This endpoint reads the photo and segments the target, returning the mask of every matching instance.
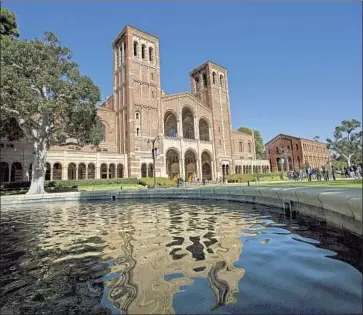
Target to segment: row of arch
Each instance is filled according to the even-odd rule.
[[[201,89],[203,86],[205,89],[208,85],[208,78],[206,72],[203,72],[201,75],[201,82],[199,76],[197,76],[194,78],[197,91]],[[214,70],[212,73],[212,82],[213,84],[217,84],[219,83],[220,87],[225,87],[225,79],[222,73],[219,76],[219,82],[216,81],[218,81],[218,76],[216,72]]]
[[[91,163],[87,164],[83,163],[76,164],[74,163],[69,163],[67,167],[67,179],[69,180],[96,179],[96,169],[95,164]],[[8,162],[0,162],[0,182],[15,182],[24,181],[24,169],[22,164],[18,162],[13,162],[10,169]],[[122,163],[116,164],[112,163],[108,165],[103,163],[100,167],[99,178],[103,179],[112,178],[124,178],[124,167]],[[45,180],[63,180],[63,168],[61,163],[54,163],[52,167],[50,163],[46,163]],[[32,164],[30,164],[28,171],[28,180],[31,180],[32,172]]]
[[[195,139],[195,134],[196,134],[194,122],[194,116],[192,110],[188,107],[184,107],[182,110],[182,137],[186,139]],[[172,111],[167,111],[164,116],[164,135],[168,137],[178,137],[178,124],[179,120],[177,114]],[[210,141],[211,138],[210,133],[210,124],[206,118],[200,118],[198,126],[199,132],[199,139],[205,141]]]
[[[181,155],[178,150],[174,148],[170,148],[166,153],[166,172],[169,178],[175,180],[179,177],[183,177],[187,181],[191,181],[195,180],[199,178],[198,174],[200,174],[202,178],[200,179],[212,180],[212,160],[211,155],[208,151],[203,151],[200,158],[200,163],[196,152],[191,149],[186,150],[183,157]],[[181,164],[183,159],[184,165]],[[184,176],[181,175],[184,174]]]
[[[149,46],[147,50],[145,44],[141,44],[141,59],[145,60],[147,58],[146,53],[146,51],[148,51],[148,59],[151,63],[153,61],[154,57],[153,47]],[[139,45],[138,41],[135,40],[133,43],[133,53],[134,57],[138,57],[139,55]]]
[[[269,173],[270,171],[270,170],[269,166],[263,165],[264,166],[258,165],[246,165],[240,166],[242,165],[236,165],[235,168],[235,174],[244,174],[255,173],[253,174]]]
[[[141,166],[141,177],[148,177],[153,178],[154,176],[154,167],[152,163],[148,163],[150,164],[148,165],[145,163],[144,162]]]
[[[276,154],[283,153],[285,153],[285,148],[283,144],[281,147],[282,148],[277,147],[275,148],[276,152]],[[288,145],[286,147],[286,152],[290,152],[294,149]],[[299,148],[298,144],[295,144],[295,150],[298,150]],[[271,154],[271,150],[269,148],[269,154]]]
[[[243,142],[244,141],[239,141],[239,152],[243,152],[244,147]],[[249,140],[248,143],[248,153],[252,153],[252,144]]]

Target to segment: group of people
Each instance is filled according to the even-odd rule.
[[[315,168],[307,167],[305,171],[301,170],[295,170],[287,175],[290,180],[301,181],[306,178],[310,181],[315,180],[320,181],[325,180],[323,181],[328,181],[331,179],[336,180],[336,176],[339,172],[342,177],[351,178],[362,178],[363,176],[362,171],[362,167],[359,165],[354,164],[354,165],[347,167],[342,168],[339,170],[332,166],[330,171],[328,167],[323,166],[319,168]]]
[[[353,166],[341,168],[340,172],[342,177],[351,178],[363,178],[362,167],[359,165],[354,164]]]

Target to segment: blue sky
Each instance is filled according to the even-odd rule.
[[[228,69],[233,128],[245,126],[260,130],[265,142],[279,133],[284,133],[309,138],[319,135],[322,140],[331,137],[335,127],[344,119],[362,119],[362,4],[358,2],[274,2],[89,2],[24,2],[4,3],[6,7],[16,12],[21,38],[40,38],[45,30],[55,32],[64,44],[72,50],[75,59],[80,65],[82,73],[90,76],[101,89],[103,97],[110,96],[112,92],[112,56],[111,43],[125,25],[129,24],[160,37],[161,74],[162,88],[168,93],[190,90],[189,71],[208,60],[220,64]]]

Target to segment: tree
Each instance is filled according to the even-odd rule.
[[[313,139],[313,140],[318,142],[320,140],[320,136],[315,136]]]
[[[350,166],[352,162],[360,162],[356,160],[362,159],[362,130],[356,131],[361,125],[360,121],[354,119],[350,120],[343,120],[340,126],[335,127],[334,136],[333,140],[329,138],[327,139],[328,147],[335,155],[343,157],[347,162],[348,166]]]
[[[253,130],[247,127],[240,127],[238,130],[238,131],[243,132],[250,134],[254,133],[254,141],[256,156],[257,159],[264,159],[264,146],[263,139],[259,130]]]
[[[28,41],[16,40],[8,36],[2,36],[1,69],[1,105],[2,121],[13,121],[2,127],[2,134],[10,138],[17,138],[22,137],[33,144],[34,156],[32,167],[32,181],[28,194],[44,193],[44,181],[47,153],[51,145],[67,145],[72,144],[81,146],[92,143],[97,145],[101,140],[101,126],[98,120],[96,106],[100,98],[100,93],[98,88],[91,79],[80,74],[78,65],[72,59],[71,51],[67,48],[61,46],[59,40],[54,34],[46,32],[43,40],[34,40]],[[17,126],[21,127],[21,134],[16,134]]]
[[[239,130],[237,131],[243,132],[248,134],[252,134],[252,129],[251,129],[247,127],[241,127],[237,129]]]
[[[260,131],[256,130],[254,130],[255,147],[256,157],[258,159],[263,159],[264,157],[264,146],[263,139],[260,133]]]
[[[0,8],[0,35],[4,36],[19,37],[19,32],[17,26],[16,19],[16,15],[12,12],[9,10],[5,8]]]

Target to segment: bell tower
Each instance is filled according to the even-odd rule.
[[[151,34],[142,31],[130,26],[126,26],[113,42],[114,65],[113,80],[114,109],[116,113],[118,129],[118,149],[120,153],[127,153],[128,157],[128,173],[130,177],[135,177],[139,176],[140,168],[140,155],[145,154],[150,154],[150,149],[147,145],[147,140],[158,135],[159,114],[161,93],[160,80],[159,39]]]
[[[217,169],[221,174],[222,171],[222,163],[232,165],[232,142],[231,137],[232,130],[228,83],[227,76],[227,69],[209,61],[190,72],[192,94],[212,110],[213,120],[212,124],[213,128],[215,154]]]

